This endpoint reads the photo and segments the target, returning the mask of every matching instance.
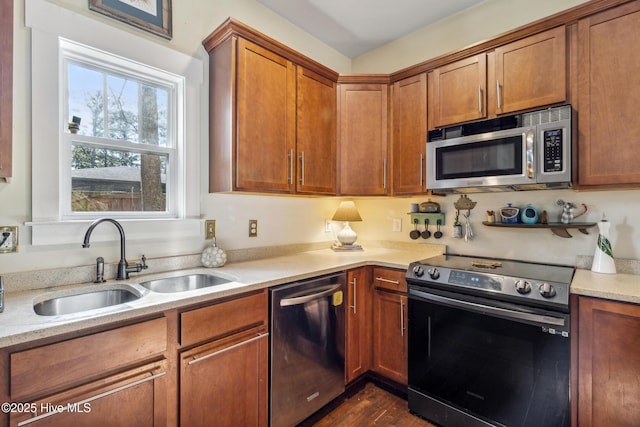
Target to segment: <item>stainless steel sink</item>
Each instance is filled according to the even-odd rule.
[[[215,286],[227,283],[232,281],[224,278],[208,274],[191,274],[182,276],[161,278],[140,283],[140,285],[154,292],[163,293],[167,293],[182,292],[204,288]]]
[[[87,291],[69,295],[63,295],[43,300],[34,304],[34,310],[36,314],[43,316],[51,316],[77,313],[126,303],[134,301],[142,297],[142,293],[132,288],[125,288],[119,287],[118,288],[99,290]]]

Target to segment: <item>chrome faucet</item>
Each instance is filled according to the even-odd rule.
[[[97,225],[103,222],[111,222],[118,230],[120,234],[120,260],[118,264],[116,280],[124,280],[129,279],[129,272],[139,272],[149,267],[146,264],[146,259],[144,255],[142,255],[142,263],[138,263],[133,266],[129,267],[125,255],[125,236],[123,228],[119,222],[110,218],[100,218],[93,222],[89,227],[85,234],[83,244],[82,243],[83,248],[89,248],[90,246],[89,240],[93,231]]]

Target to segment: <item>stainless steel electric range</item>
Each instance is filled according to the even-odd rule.
[[[412,263],[406,274],[409,290],[408,313],[408,341],[409,408],[413,413],[441,426],[546,426],[561,427],[570,425],[570,396],[569,289],[575,268],[566,266],[533,263],[519,261],[448,254]]]

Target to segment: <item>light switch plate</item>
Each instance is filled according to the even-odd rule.
[[[18,226],[0,226],[0,253],[6,253],[17,252],[19,239],[18,238]]]
[[[216,224],[215,220],[205,220],[205,239],[209,240],[215,238],[216,236]]]

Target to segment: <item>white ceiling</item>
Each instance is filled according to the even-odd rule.
[[[301,28],[348,57],[354,58],[389,42],[481,2],[482,0],[257,0]]]

